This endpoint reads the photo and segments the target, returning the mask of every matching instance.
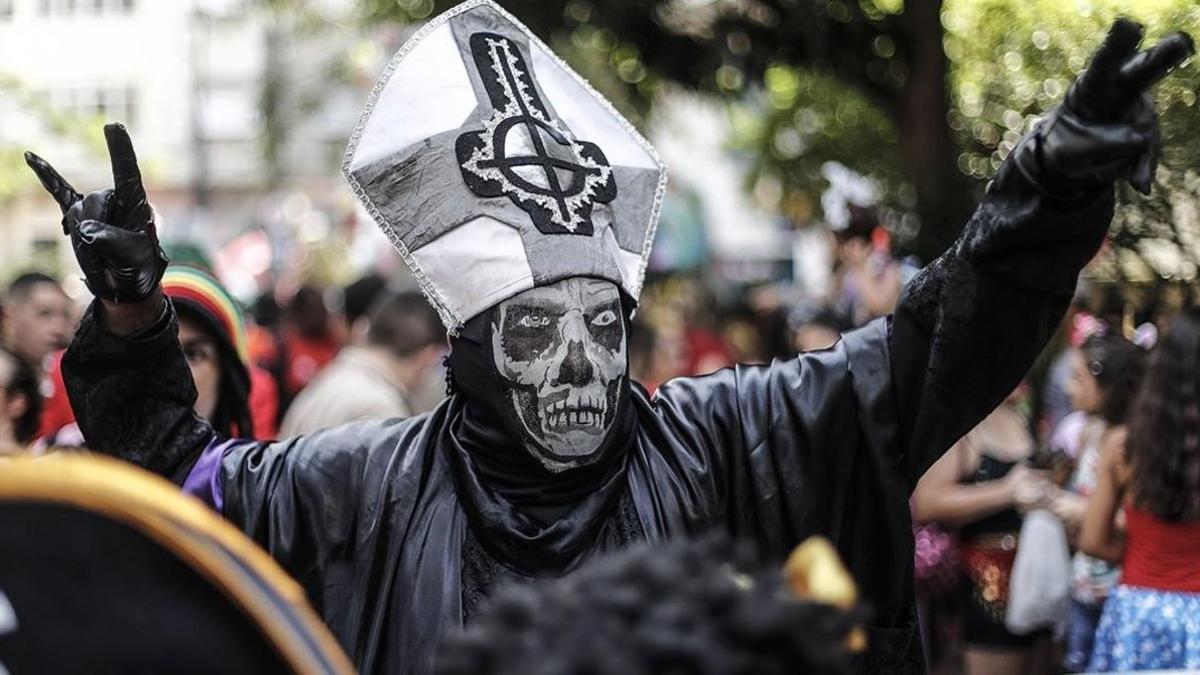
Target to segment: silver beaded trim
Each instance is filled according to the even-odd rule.
[[[540,47],[612,115],[650,156],[659,167],[659,178],[641,251],[641,258],[636,279],[630,290],[635,299],[640,296],[665,193],[667,178],[666,167],[655,149],[611,103],[513,15],[492,0],[467,0],[430,20],[405,42],[392,58],[369,94],[366,104],[352,133],[343,157],[342,172],[353,192],[384,233],[410,269],[423,293],[438,313],[450,334],[457,335],[467,317],[459,317],[450,308],[436,285],[423,270],[399,236],[383,216],[350,171],[350,164],[365,126],[381,93],[398,65],[428,34],[457,15],[481,6],[488,6],[515,25],[534,44]]]

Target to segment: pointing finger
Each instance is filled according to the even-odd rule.
[[[1143,34],[1143,27],[1137,23],[1122,17],[1114,21],[1104,41],[1094,54],[1092,60],[1087,69],[1087,73],[1104,74],[1111,75],[1118,71],[1121,67],[1135,52]]]
[[[111,123],[104,126],[104,132],[111,161],[114,183],[118,186],[130,180],[140,180],[140,174],[135,153],[127,131],[123,124],[117,123]]]
[[[38,178],[42,185],[58,204],[64,214],[73,204],[81,199],[82,195],[77,191],[46,161],[32,152],[26,152],[24,155],[26,163]]]
[[[117,123],[105,124],[104,130],[111,162],[115,188],[119,203],[128,206],[134,206],[146,200],[135,153],[127,131],[123,124]]]
[[[1120,70],[1120,77],[1124,85],[1134,91],[1143,91],[1153,85],[1180,63],[1194,53],[1194,45],[1190,36],[1185,33],[1175,33],[1165,38],[1152,48],[1138,54],[1127,62]]]

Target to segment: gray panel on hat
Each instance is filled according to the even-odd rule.
[[[613,281],[637,299],[665,185],[665,170],[651,146],[598,94],[520,23],[490,0],[471,0],[433,19],[400,49],[376,85],[348,148],[343,168],[350,186],[405,259],[451,331],[480,310],[484,298],[456,297],[466,285],[446,282],[426,272],[413,256],[417,250],[430,250],[421,259],[438,261],[447,249],[431,246],[468,221],[476,227],[510,227],[518,231],[524,251],[516,250],[511,264],[522,268],[496,277],[519,293],[521,276],[539,286],[571,276],[593,276]],[[498,274],[493,250],[487,269]],[[446,115],[438,119],[441,101],[445,99]],[[375,115],[377,106],[386,106],[387,112]],[[455,237],[456,247],[470,238]]]

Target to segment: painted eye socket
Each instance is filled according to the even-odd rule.
[[[611,310],[605,310],[592,319],[591,323],[596,326],[605,326],[613,324],[617,319],[615,312]]]
[[[550,324],[550,318],[544,315],[525,314],[517,322],[518,325],[526,328],[544,328]]]

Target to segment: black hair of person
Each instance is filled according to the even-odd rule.
[[[862,207],[852,204],[848,205],[849,221],[845,227],[834,231],[835,240],[839,243],[843,243],[858,239],[869,243],[876,228],[881,224],[878,213],[874,207]]]
[[[598,559],[564,578],[498,588],[479,616],[463,631],[445,638],[434,671],[440,675],[637,675],[657,673],[776,675],[796,673],[849,673],[853,663],[845,642],[860,613],[799,599],[786,587],[779,568],[760,569],[746,550],[731,545],[728,540],[709,536],[696,541],[675,541],[660,545],[638,545]]]
[[[284,310],[284,315],[290,323],[301,335],[311,338],[325,337],[328,333],[328,309],[322,292],[314,286],[304,285],[297,290]]]
[[[776,358],[786,359],[794,355],[794,351],[791,347],[787,308],[779,307],[763,313],[756,314],[755,326],[759,335],[760,353],[765,361],[769,361]]]
[[[215,431],[225,437],[250,437],[254,430],[249,405],[250,381],[248,372],[231,341],[208,317],[188,306],[186,302],[175,300],[173,304],[180,319],[188,321],[205,331],[217,347],[220,357],[218,396],[216,407],[208,421]]]
[[[630,377],[639,376],[648,372],[655,356],[655,352],[660,340],[660,336],[653,326],[643,321],[631,321],[627,335],[628,357]]]
[[[1126,452],[1132,466],[1132,492],[1136,504],[1161,519],[1173,522],[1200,522],[1200,308],[1192,307],[1181,312],[1171,323],[1151,357],[1148,369],[1130,415]]]
[[[257,325],[264,328],[272,328],[276,327],[282,314],[282,310],[275,299],[272,291],[268,291],[259,295],[250,306],[249,313]]]
[[[386,292],[373,306],[369,315],[370,319],[366,337],[369,344],[386,348],[394,355],[401,358],[409,357],[425,348],[445,341],[446,332],[437,311],[416,291]]]
[[[790,330],[801,330],[810,326],[822,327],[835,332],[840,333],[853,328],[852,322],[833,307],[828,305],[813,305],[809,306],[796,306],[788,316],[788,322]]]
[[[22,397],[26,403],[26,410],[14,423],[14,431],[17,442],[23,445],[33,441],[38,432],[43,402],[40,390],[40,381],[36,369],[22,358],[7,348],[0,345],[0,358],[11,363],[11,372],[5,381],[0,383],[7,391],[7,397]]]
[[[62,294],[61,286],[57,280],[48,274],[34,271],[22,274],[15,278],[8,286],[5,298],[6,302],[18,302],[26,300],[33,288],[42,284],[51,284]]]
[[[1143,376],[1147,352],[1117,333],[1111,331],[1091,336],[1080,347],[1089,371],[1097,380],[1103,401],[1098,414],[1109,424],[1124,424],[1130,407]]]
[[[352,325],[361,317],[368,316],[369,312],[378,304],[387,291],[387,280],[381,275],[374,273],[369,273],[349,284],[342,289],[342,312],[348,325]]]

